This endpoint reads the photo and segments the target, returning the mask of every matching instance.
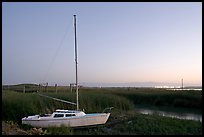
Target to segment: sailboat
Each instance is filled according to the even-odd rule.
[[[69,127],[74,127],[89,126],[94,125],[105,124],[107,121],[110,115],[110,112],[105,110],[110,110],[114,107],[112,107],[104,109],[104,111],[101,113],[95,113],[87,114],[83,111],[79,110],[78,95],[78,83],[77,64],[78,66],[77,57],[77,51],[76,32],[76,15],[74,15],[75,36],[75,53],[76,73],[76,103],[66,101],[55,98],[51,98],[53,99],[64,102],[73,104],[77,106],[76,110],[72,110],[56,109],[52,114],[36,115],[26,117],[22,118],[22,124],[26,124],[30,125],[34,127],[40,127],[44,128],[51,127],[58,127],[62,126]],[[42,95],[40,96],[44,96],[46,95]]]

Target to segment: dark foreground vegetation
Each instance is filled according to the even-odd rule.
[[[116,134],[126,134],[149,135],[159,134],[160,135],[202,135],[202,122],[187,120],[182,120],[154,115],[145,115],[134,112],[137,106],[149,106],[171,108],[178,110],[177,108],[181,108],[185,110],[202,114],[202,91],[173,91],[164,89],[142,88],[79,88],[79,105],[80,109],[84,109],[86,113],[102,112],[104,108],[109,107],[114,107],[114,108],[108,121],[105,125],[101,125],[93,127],[73,128],[62,127],[60,128],[52,128],[42,129],[41,134],[47,135],[68,134],[74,135],[79,134],[90,134],[94,135],[99,134],[111,135]],[[69,101],[76,102],[76,96],[74,89],[70,91],[69,87],[58,87],[58,90],[54,87],[49,87],[46,89],[39,90],[37,85],[26,85],[27,90],[34,90],[37,92],[23,92],[24,85],[19,85],[17,86],[3,87],[2,94],[2,121],[11,121],[19,126],[19,127],[28,131],[32,129],[32,127],[25,125],[21,125],[21,118],[29,115],[51,113],[56,109],[75,109],[76,106],[66,104],[47,98],[38,95],[38,93]],[[19,90],[17,93],[15,89]]]

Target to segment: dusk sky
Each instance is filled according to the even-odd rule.
[[[202,86],[202,2],[144,2],[89,2],[48,2],[2,2],[2,84],[38,83],[48,82],[50,86],[55,84],[62,85],[68,85],[75,82],[74,38],[74,20],[73,15],[77,14],[77,35],[78,57],[78,70],[79,84],[88,83],[94,83],[103,86],[103,84],[138,82],[151,82],[172,83],[180,85],[182,78],[184,81],[184,85],[189,86],[191,85]]]

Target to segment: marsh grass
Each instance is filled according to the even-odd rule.
[[[137,104],[148,104],[158,106],[163,106],[182,107],[191,108],[202,109],[202,91],[196,91],[192,90],[188,91],[175,91],[163,89],[144,88],[139,89],[135,88],[130,88],[132,89],[127,89],[111,90],[110,92],[113,94],[125,97],[130,100],[136,105]]]
[[[100,125],[95,128],[83,129],[70,129],[65,127],[57,128],[52,128],[44,129],[44,134],[48,135],[52,135],[89,134],[93,135],[108,134],[116,134],[157,135],[185,135],[183,134],[192,135],[202,135],[202,124],[201,122],[186,120],[181,120],[170,118],[153,115],[144,115],[135,113],[134,109],[136,105],[159,106],[163,106],[171,108],[173,107],[177,108],[182,107],[187,108],[195,108],[200,110],[202,107],[202,91],[169,91],[162,89],[147,89],[143,88],[139,89],[135,88],[101,88],[92,89],[88,88],[86,89],[84,88],[79,90],[79,105],[80,109],[85,109],[85,113],[90,113],[101,112],[104,108],[109,107],[114,107],[109,118],[108,123],[116,122],[117,123],[110,126],[106,125]],[[31,115],[48,113],[52,113],[56,109],[75,109],[76,106],[66,104],[47,98],[42,97],[34,93],[27,93],[17,92],[10,90],[2,90],[2,120],[18,122],[21,126],[21,119],[26,116]],[[54,92],[54,87],[50,88],[49,92],[39,92],[42,94],[69,101],[76,102],[76,96],[75,92],[71,92],[65,88],[61,88],[58,93]],[[28,129],[32,127],[30,127],[23,127]]]
[[[142,135],[163,135],[161,134],[168,135],[196,135],[202,134],[202,123],[200,122],[184,120],[180,120],[173,118],[161,117],[157,115],[146,115],[138,114],[128,123],[130,124],[124,124],[127,125],[126,129],[129,129],[128,132],[135,133]]]
[[[143,88],[139,89],[135,88],[101,88],[85,89],[79,89],[79,108],[84,109],[86,113],[99,112],[103,111],[107,107],[113,107],[120,110],[133,110],[135,106],[142,105],[160,106],[164,106],[172,108],[179,108],[196,109],[201,110],[202,106],[202,91],[171,91],[163,89],[149,89]],[[37,93],[29,93],[15,92],[11,90],[2,90],[2,118],[6,120],[15,120],[20,121],[22,117],[29,115],[38,114],[50,113],[54,111],[54,110],[58,108],[65,109],[76,109],[76,106],[62,103],[51,99],[39,96]],[[67,88],[63,87],[57,93],[52,91],[54,87],[50,87],[51,90],[48,92],[39,92],[42,94],[68,101],[76,102],[76,92],[70,92]]]
[[[5,120],[12,120],[20,122],[23,117],[30,115],[49,113],[50,113],[57,109],[76,109],[76,106],[62,103],[51,99],[39,96],[37,93],[25,93],[10,91],[3,91],[2,96],[2,118]],[[89,93],[80,93],[79,98],[79,105],[81,109],[85,109],[86,114],[87,113],[94,112],[100,112],[107,107],[112,107],[117,108],[123,110],[129,110],[134,108],[134,105],[127,99],[123,97],[115,95],[110,95],[99,93],[99,94],[91,92]],[[60,92],[58,93],[49,92],[45,93],[45,92],[41,94],[44,94],[53,97],[69,101],[74,102],[76,97],[75,93]]]
[[[111,125],[111,126],[107,124],[105,125],[100,125],[96,127],[90,128],[77,129],[73,129],[73,134],[78,135],[202,135],[202,123],[200,122],[188,120],[182,120],[173,118],[163,117],[156,115],[145,115],[136,113],[132,114],[131,112],[127,112],[131,114],[130,115],[128,114],[126,119],[119,123]]]

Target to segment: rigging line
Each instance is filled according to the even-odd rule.
[[[68,24],[65,32],[65,33],[59,44],[59,45],[52,59],[46,72],[43,78],[43,80],[40,80],[44,83],[46,81],[48,74],[50,70],[57,55],[62,45],[64,40],[65,40],[65,38],[69,31],[70,32],[71,31],[72,23],[71,21],[69,25]]]
[[[38,93],[37,92],[38,95],[49,98],[55,100],[65,103],[69,104],[76,105],[76,103],[68,101],[67,101],[60,99],[48,96]]]

